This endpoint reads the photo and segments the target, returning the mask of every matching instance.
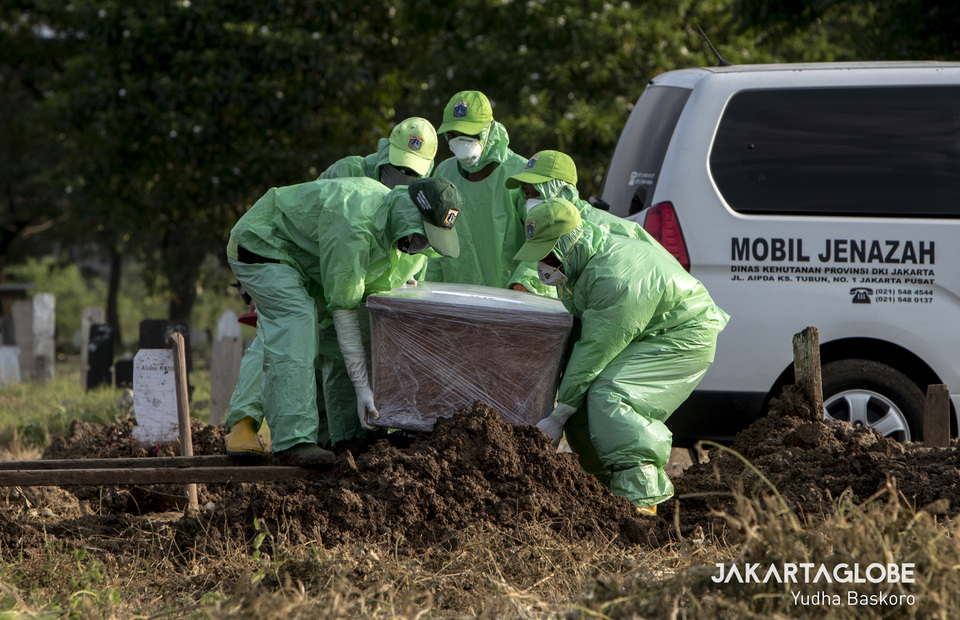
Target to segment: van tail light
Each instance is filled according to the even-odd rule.
[[[644,229],[669,251],[689,273],[690,267],[690,262],[685,242],[674,207],[671,202],[663,202],[650,207],[647,211],[643,225]]]

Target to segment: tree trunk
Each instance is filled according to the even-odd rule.
[[[172,322],[179,323],[189,324],[192,309],[197,297],[196,286],[195,282],[196,278],[196,277],[174,280],[171,283],[171,299],[169,309],[169,318]]]
[[[121,278],[123,256],[116,244],[117,243],[110,243],[110,261],[108,285],[106,316],[108,325],[111,327],[113,333],[114,351],[120,351],[123,347],[123,343],[118,308],[118,300]]]

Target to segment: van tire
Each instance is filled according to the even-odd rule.
[[[921,441],[923,436],[922,417],[926,399],[920,388],[904,374],[888,365],[875,361],[859,359],[844,359],[824,364],[821,370],[825,408],[825,418],[841,419],[849,422],[852,414],[856,423],[872,427],[879,422],[880,430],[897,426],[906,428],[910,434],[885,432],[885,436],[912,441]],[[860,406],[850,406],[850,402],[857,402]],[[851,414],[851,408],[859,410]]]

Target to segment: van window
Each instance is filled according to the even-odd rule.
[[[610,207],[610,213],[623,217],[638,212],[649,205],[664,160],[665,154],[680,115],[692,91],[684,88],[661,86],[648,86],[639,99],[625,126],[618,143],[601,194]]]
[[[892,87],[755,90],[741,92],[732,97],[722,117],[710,157],[710,169],[717,186],[730,207],[738,212],[763,214],[870,215],[893,217],[957,217],[960,213],[960,86],[900,86]]]

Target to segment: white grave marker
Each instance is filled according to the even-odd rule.
[[[179,439],[179,423],[176,393],[176,374],[174,368],[174,355],[172,349],[140,349],[134,359],[134,375],[133,379],[134,401],[134,413],[137,423],[133,433],[141,443],[147,444],[173,442]]]
[[[0,384],[19,383],[21,380],[20,376],[19,359],[20,351],[18,347],[12,346],[0,346]]]

